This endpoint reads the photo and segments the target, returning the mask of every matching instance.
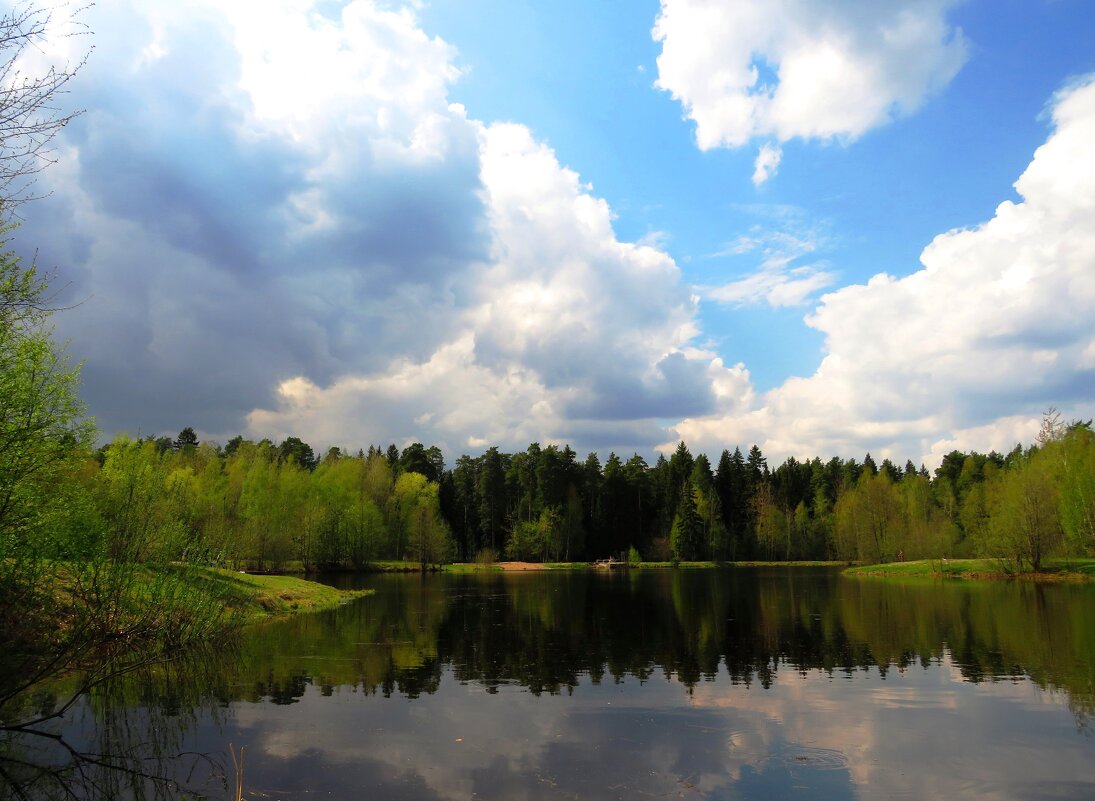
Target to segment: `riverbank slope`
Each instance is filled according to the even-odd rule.
[[[334,608],[356,598],[372,594],[373,590],[344,590],[294,576],[279,575],[249,574],[213,568],[194,568],[191,581],[205,585],[207,589],[221,596],[230,615],[245,623],[260,621],[271,617],[318,611]]]

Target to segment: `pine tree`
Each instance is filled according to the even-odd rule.
[[[183,450],[189,448],[196,448],[199,442],[195,432],[193,428],[188,426],[181,430],[178,435],[173,444],[174,450]]]
[[[691,483],[687,482],[682,488],[672,529],[670,539],[671,547],[675,557],[683,561],[690,561],[698,559],[701,553],[703,534],[702,522],[698,514]]]

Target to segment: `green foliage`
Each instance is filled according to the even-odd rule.
[[[844,493],[838,501],[835,510],[834,532],[838,556],[843,559],[863,561],[875,563],[895,560],[903,540],[907,519],[903,511],[902,498],[886,473],[864,470],[855,488]]]
[[[1049,458],[1056,464],[1060,490],[1061,522],[1071,550],[1075,553],[1095,553],[1095,436],[1090,423],[1073,425],[1061,439],[1047,448]]]
[[[563,523],[558,510],[549,507],[542,510],[538,518],[533,522],[521,521],[514,526],[505,551],[510,558],[523,561],[548,561],[557,556],[562,549],[563,539]]]
[[[305,569],[363,567],[382,559],[434,564],[472,555],[500,540],[508,557],[542,562],[625,554],[631,546],[655,559],[697,560],[758,557],[769,560],[838,559],[868,562],[981,554],[1028,566],[1053,553],[1085,553],[1091,546],[1093,438],[1089,428],[1080,424],[1026,456],[949,455],[935,482],[916,468],[860,469],[854,461],[788,460],[771,472],[757,449],[749,465],[739,452],[725,454],[713,475],[706,459],[677,446],[677,471],[689,468],[669,521],[664,520],[674,474],[669,459],[650,467],[637,455],[625,463],[612,454],[601,472],[596,458],[579,463],[570,449],[533,444],[527,452],[511,456],[492,448],[479,458],[463,457],[437,483],[419,471],[393,467],[379,448],[355,457],[333,448],[314,469],[284,455],[281,446],[238,438],[222,452],[209,443],[164,449],[153,439],[136,443],[123,438],[101,449],[99,461],[71,461],[60,552],[100,548],[112,558],[157,565],[180,560],[270,570],[296,564]],[[1034,539],[1016,512],[1016,477],[1036,468],[1044,475],[1039,496],[1045,525]],[[435,449],[410,446],[406,466]]]
[[[776,505],[770,486],[764,482],[757,489],[753,497],[753,518],[755,522],[755,537],[762,557],[768,560],[787,559],[790,548],[789,530],[786,514]]]
[[[476,564],[484,566],[490,566],[495,564],[498,560],[498,553],[494,550],[490,548],[483,548],[478,551],[475,560]]]
[[[697,510],[694,491],[690,482],[686,482],[683,487],[670,534],[670,544],[674,558],[681,561],[692,561],[700,558],[703,541],[703,526]]]
[[[798,461],[791,457],[772,471],[759,448],[724,450],[714,473],[705,454],[694,456],[682,441],[668,459],[663,456],[651,467],[637,455],[625,462],[611,453],[603,466],[594,453],[579,465],[567,449],[533,443],[524,453],[506,454],[493,447],[479,457],[462,456],[441,481],[441,508],[453,531],[459,553],[468,557],[485,545],[501,542],[524,558],[558,558],[542,531],[541,515],[548,507],[558,512],[564,527],[562,558],[600,558],[625,552],[632,545],[653,558],[681,557],[682,548],[698,558],[806,560],[833,558],[872,562],[897,559],[943,558],[1003,550],[1008,527],[992,504],[1008,474],[1026,459],[1020,446],[1007,455],[949,452],[933,477],[909,459],[901,469],[889,457],[876,464],[868,453],[861,464],[852,459]],[[1067,427],[1059,422],[1031,453],[1052,455],[1052,474],[1059,491],[1054,513],[1066,535],[1064,543],[1050,546],[1079,554],[1095,549],[1095,462],[1090,425],[1075,423]],[[686,485],[695,515],[680,508]]]
[[[1035,454],[1005,471],[1001,480],[992,487],[990,502],[991,511],[988,526],[989,540],[981,547],[984,554],[1012,560],[1019,567],[1026,565],[1039,572],[1044,558],[1057,552],[1065,537],[1058,512],[1059,489],[1052,475],[1049,458],[1044,452]]]
[[[49,589],[65,560],[81,553],[96,536],[94,526],[77,519],[87,510],[69,478],[81,470],[87,446],[94,432],[90,423],[82,420],[83,409],[76,393],[78,373],[53,341],[48,327],[49,299],[47,282],[32,268],[24,269],[13,254],[0,252],[0,599],[0,636],[7,651],[63,649],[67,647],[50,629],[67,615]]]
[[[278,446],[279,459],[283,461],[291,461],[304,469],[311,469],[317,464],[312,447],[297,437],[292,436],[287,438]]]
[[[270,444],[237,439],[229,453],[204,444],[162,450],[154,439],[137,442],[122,436],[100,450],[100,460],[85,462],[70,485],[85,502],[80,536],[112,560],[153,566],[183,561],[274,571],[296,563],[304,569],[364,567],[376,559],[404,559],[439,564],[453,558],[452,537],[439,504],[439,485],[414,472],[405,472],[394,482],[391,468],[383,454],[353,457],[331,452],[315,469]]]
[[[188,426],[181,430],[179,434],[173,442],[173,447],[178,450],[191,448],[195,448],[199,445],[199,441],[193,428]]]

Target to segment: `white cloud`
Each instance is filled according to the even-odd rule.
[[[276,410],[254,409],[248,416],[248,431],[256,436],[279,438],[294,434],[319,442],[347,445],[392,440],[404,445],[425,439],[452,454],[488,443],[514,442],[527,443],[541,438],[541,432],[559,427],[560,416],[534,374],[515,365],[508,371],[491,370],[476,363],[474,338],[469,332],[451,344],[444,345],[423,363],[400,358],[383,372],[370,376],[344,375],[323,388],[303,377],[284,380],[278,388],[278,404]]]
[[[806,323],[824,333],[826,354],[814,376],[791,379],[762,397],[750,411],[683,420],[674,430],[688,441],[711,448],[727,442],[760,442],[775,454],[804,456],[869,450],[877,456],[920,456],[931,463],[953,447],[1009,448],[1041,410],[1055,404],[1069,416],[1090,416],[1095,395],[1095,374],[1090,365],[1091,327],[1095,314],[1095,207],[1095,80],[1087,79],[1056,96],[1052,114],[1055,130],[1014,185],[1023,201],[1001,203],[992,219],[978,227],[940,234],[922,253],[923,269],[900,280],[882,272],[863,285],[848,286],[826,295]]]
[[[759,207],[752,211],[769,219],[764,224],[754,225],[748,233],[725,245],[714,257],[760,258],[757,270],[718,286],[702,288],[703,296],[720,303],[738,306],[765,303],[774,308],[800,306],[807,304],[821,290],[833,284],[837,277],[820,263],[802,264],[801,260],[812,255],[828,242],[823,225],[806,225],[799,210],[791,209]]]
[[[342,376],[323,388],[299,377],[282,383],[277,408],[253,411],[248,420],[253,433],[310,432],[315,439],[424,438],[455,450],[479,447],[484,441],[513,448],[553,438],[544,432],[582,432],[582,420],[637,421],[627,434],[655,442],[661,428],[651,419],[689,405],[708,409],[717,397],[748,393],[748,379],[742,367],[726,370],[712,355],[688,347],[695,334],[695,306],[672,260],[656,248],[619,242],[611,227],[611,210],[523,126],[508,123],[481,127],[481,175],[491,237],[490,259],[476,268],[457,341],[440,347],[425,363],[402,358],[371,374]],[[424,423],[407,426],[430,410],[439,410]]]
[[[955,450],[976,450],[983,453],[994,451],[1007,454],[1017,443],[1025,446],[1034,443],[1040,428],[1040,420],[1031,414],[1002,417],[983,425],[954,430],[946,436],[931,443],[925,458],[926,462],[932,464],[940,464],[945,455]]]
[[[740,306],[765,302],[774,308],[802,306],[819,291],[833,283],[834,275],[811,264],[796,267],[774,270],[762,270],[708,291],[706,296],[719,302]]]
[[[740,147],[756,137],[772,137],[781,143],[797,137],[805,139],[854,138],[898,115],[914,112],[929,94],[948,83],[966,60],[966,46],[961,32],[947,24],[946,13],[958,0],[895,0],[883,3],[854,0],[739,0],[731,4],[712,0],[664,0],[652,34],[662,44],[656,85],[681,102],[687,116],[696,123],[696,138],[699,148]],[[753,183],[775,170],[761,170],[763,149]]]
[[[755,169],[751,180],[755,186],[760,186],[775,174],[777,170],[782,157],[782,150],[777,146],[775,147],[766,143],[760,148],[755,163]]]
[[[72,101],[89,109],[64,132],[64,162],[43,174],[41,186],[53,195],[29,207],[19,239],[46,264],[60,265],[78,308],[57,318],[59,333],[85,361],[84,394],[105,432],[177,430],[183,423],[229,433],[289,375],[324,383],[404,357],[422,361],[459,333],[460,290],[491,246],[481,194],[478,126],[446,98],[447,88],[457,76],[451,46],[420,31],[410,13],[359,0],[325,18],[311,1],[167,4],[145,1],[95,5],[85,13],[98,49],[73,86]]]
[[[108,436],[117,430],[174,431],[189,423],[222,440],[244,425],[253,436],[301,436],[318,446],[425,439],[457,452],[490,442],[520,448],[533,440],[570,439],[579,447],[649,448],[663,433],[655,419],[709,411],[722,384],[742,373],[712,367],[712,355],[694,351],[696,301],[655,234],[639,245],[617,240],[609,207],[524,126],[475,122],[447,94],[457,74],[453,47],[422,32],[411,10],[360,0],[336,8],[306,0],[175,5],[145,1],[92,8],[100,49],[82,77],[88,113],[66,131],[67,165],[46,175],[54,195],[36,206],[20,234],[49,263],[64,264],[81,307],[57,320],[85,365],[85,395]]]
[[[1092,339],[1082,353],[1079,360],[1078,366],[1082,368],[1095,370],[1095,339]]]
[[[246,422],[254,436],[296,434],[319,446],[419,439],[456,451],[555,439],[583,448],[641,450],[667,439],[662,422],[684,418],[674,429],[697,449],[758,442],[773,456],[871,452],[902,458],[1010,430],[996,420],[1055,404],[1068,414],[1090,416],[1095,261],[1095,88],[1078,83],[1052,105],[1056,130],[1016,185],[1024,201],[1006,204],[982,227],[943,234],[923,252],[924,270],[899,280],[886,275],[826,295],[807,321],[826,336],[826,358],[813,377],[792,379],[766,395],[755,394],[745,365],[728,366],[698,343],[697,300],[655,235],[635,245],[616,238],[610,207],[521,124],[480,124],[447,97],[456,72],[452,47],[422,32],[411,12],[357,0],[330,18],[307,2],[174,5],[149,1],[95,6],[98,48],[73,99],[90,110],[65,133],[63,162],[42,176],[51,197],[31,205],[18,237],[42,264],[61,265],[78,308],[57,317],[58,331],[85,363],[85,395],[104,430],[174,431],[188,425],[229,436]],[[774,220],[725,248],[760,262],[755,272],[701,292],[727,304],[801,305],[834,278],[813,256],[821,238],[782,209]],[[887,6],[868,12],[864,30],[891,17]],[[915,41],[901,15],[897,33]],[[944,4],[926,3],[941,22]]]

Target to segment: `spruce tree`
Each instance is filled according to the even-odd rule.
[[[675,556],[682,561],[691,561],[700,558],[702,546],[703,532],[702,522],[698,514],[693,493],[693,488],[690,482],[686,482],[682,489],[671,533],[671,547]]]

